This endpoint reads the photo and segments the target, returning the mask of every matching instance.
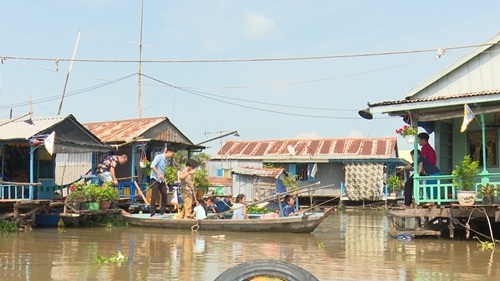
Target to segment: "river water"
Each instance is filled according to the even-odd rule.
[[[31,231],[0,235],[0,281],[31,280],[35,281],[56,280],[179,280],[183,281],[213,280],[225,270],[243,262],[261,259],[284,260],[309,271],[319,280],[500,280],[500,251],[480,251],[476,240],[464,241],[451,240],[447,238],[415,239],[408,241],[399,241],[387,236],[387,222],[383,211],[348,210],[331,214],[312,234],[244,233],[193,232],[188,231],[133,227],[99,228],[36,228]],[[124,263],[98,263],[95,258],[99,255],[109,258],[114,255],[119,251],[129,258]]]

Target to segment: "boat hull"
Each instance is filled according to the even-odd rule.
[[[294,216],[283,218],[265,219],[261,219],[259,215],[251,215],[249,219],[215,219],[208,218],[203,220],[185,219],[174,219],[173,215],[159,216],[155,218],[151,218],[149,214],[122,214],[123,218],[129,225],[136,226],[175,229],[203,230],[216,231],[257,232],[276,232],[299,233],[308,233],[313,232],[330,213],[332,209],[331,208],[322,213],[307,213],[302,216]]]

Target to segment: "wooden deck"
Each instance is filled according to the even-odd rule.
[[[485,224],[500,222],[500,205],[496,204],[489,205],[477,204],[470,206],[463,206],[453,202],[452,204],[439,206],[429,204],[410,209],[399,207],[389,207],[386,211],[386,215],[389,220],[389,234],[393,236],[401,234],[409,234],[416,237],[421,236],[441,236],[444,231],[449,231],[449,237],[453,239],[455,236],[455,228],[464,228],[471,227],[465,231],[473,230],[470,223],[474,221],[474,225]]]

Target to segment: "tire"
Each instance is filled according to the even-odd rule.
[[[258,260],[244,263],[231,267],[218,276],[214,281],[242,281],[251,280],[256,277],[269,277],[280,278],[289,281],[320,281],[310,273],[304,269],[290,263],[284,261],[272,260]]]

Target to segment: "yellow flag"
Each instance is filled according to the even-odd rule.
[[[468,124],[474,119],[475,115],[471,109],[467,104],[464,104],[464,113],[463,122],[461,126],[460,132],[462,133],[466,131],[467,129]]]

